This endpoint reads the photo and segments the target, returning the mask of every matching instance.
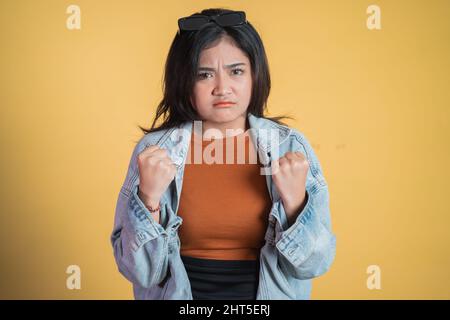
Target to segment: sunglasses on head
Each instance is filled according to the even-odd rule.
[[[187,31],[193,31],[201,29],[204,25],[212,21],[220,26],[225,27],[240,25],[246,23],[246,17],[245,12],[241,11],[230,12],[216,15],[215,16],[197,15],[186,17],[181,18],[178,20],[179,32],[184,30]]]

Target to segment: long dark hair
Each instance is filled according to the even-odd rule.
[[[156,110],[156,115],[150,128],[139,127],[145,134],[155,131],[175,127],[186,121],[202,120],[190,102],[196,78],[200,52],[224,36],[229,35],[240,49],[247,55],[251,63],[252,77],[252,92],[250,101],[247,111],[258,117],[263,117],[284,125],[281,119],[287,118],[292,119],[290,116],[268,117],[264,116],[264,112],[267,108],[267,100],[270,92],[271,84],[268,62],[263,44],[259,35],[252,25],[247,20],[247,23],[230,27],[222,27],[215,23],[208,23],[201,29],[197,31],[182,31],[177,33],[171,45],[165,65],[163,89],[164,95]],[[205,15],[210,16],[234,11],[221,8],[215,8],[202,11],[191,15]],[[158,127],[157,120],[162,117],[163,121]]]

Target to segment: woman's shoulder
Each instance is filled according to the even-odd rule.
[[[298,151],[302,153],[306,158],[309,162],[312,173],[315,178],[322,184],[324,183],[321,164],[317,156],[315,151],[312,146],[309,139],[304,132],[296,128],[267,119],[267,121],[270,121],[272,127],[275,127],[285,133],[285,138],[281,141],[280,148],[282,153],[289,151],[293,152]]]
[[[277,122],[269,118],[259,118],[263,121],[267,123],[269,128],[276,129],[279,131],[281,137],[285,136],[288,140],[292,140],[295,141],[300,144],[308,144],[309,146],[309,142],[306,136],[303,132],[296,128],[287,125],[282,123]]]
[[[134,149],[134,153],[138,154],[148,147],[152,145],[158,145],[161,140],[171,129],[160,129],[153,131],[147,133],[140,138],[137,142]]]

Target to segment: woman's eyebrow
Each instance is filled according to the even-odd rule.
[[[240,63],[235,63],[223,66],[226,67],[224,68],[230,69],[234,67],[242,65],[246,65],[245,63],[239,62]],[[205,67],[199,67],[198,70],[201,71],[215,71],[215,68]]]

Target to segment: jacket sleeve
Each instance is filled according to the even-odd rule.
[[[299,212],[295,222],[288,228],[285,222],[281,230],[278,231],[276,237],[276,247],[279,253],[279,261],[281,269],[290,274],[295,278],[303,280],[317,277],[325,273],[330,267],[335,257],[336,243],[336,238],[332,231],[330,215],[328,186],[322,172],[321,166],[312,148],[306,138],[300,133],[294,136],[297,142],[298,142],[294,148],[303,153],[306,157],[310,165],[309,167],[306,186],[307,201],[301,212]],[[280,215],[286,216],[282,202],[278,200],[277,205]]]
[[[115,260],[121,274],[130,281],[142,287],[148,288],[156,284],[160,283],[166,274],[168,263],[168,234],[161,224],[162,217],[165,217],[166,204],[161,201],[160,223],[157,223],[138,196],[139,175],[137,164],[137,156],[142,148],[138,142],[133,152],[124,184],[120,190],[116,206],[113,231],[110,237],[113,248]]]

